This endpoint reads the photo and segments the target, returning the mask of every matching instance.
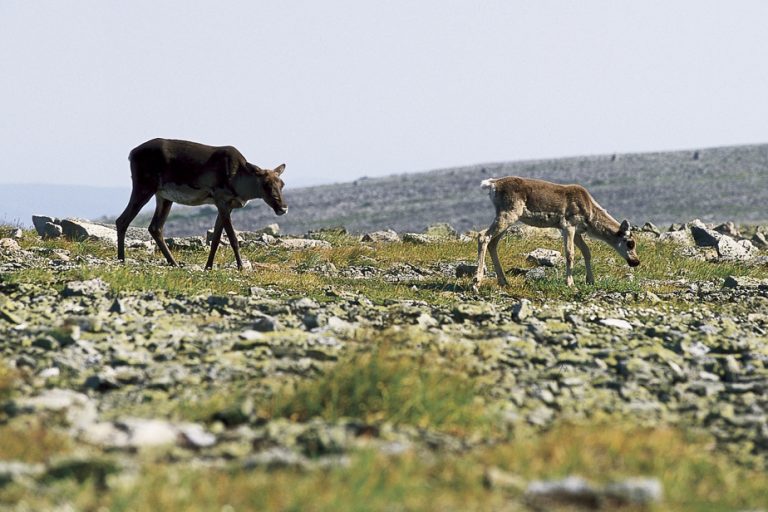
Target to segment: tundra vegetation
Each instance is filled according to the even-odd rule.
[[[768,346],[768,254],[736,239],[758,234],[754,226],[731,238],[695,222],[668,233],[634,230],[642,266],[632,269],[605,243],[592,246],[595,285],[586,285],[583,259],[574,262],[575,287],[566,286],[563,267],[528,255],[538,249],[561,249],[560,234],[514,229],[498,244],[508,286],[488,280],[472,291],[477,234],[457,235],[445,226],[414,234],[377,233],[362,238],[338,228],[311,232],[298,241],[281,236],[243,236],[240,250],[253,269],[238,272],[230,255],[219,251],[213,270],[204,270],[208,249],[201,241],[169,240],[171,252],[187,246],[179,267],[169,267],[150,241],[130,243],[132,257],[123,263],[114,260],[115,243],[42,239],[34,232],[0,228],[0,505],[25,510],[519,510],[533,509],[746,510],[768,504]]]

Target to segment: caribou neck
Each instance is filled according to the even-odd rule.
[[[613,246],[618,240],[618,234],[621,224],[602,208],[596,208],[593,213],[592,217],[587,227],[587,233],[592,237],[603,241]]]

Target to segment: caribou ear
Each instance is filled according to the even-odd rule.
[[[621,224],[619,230],[618,235],[623,236],[628,236],[630,235],[631,227],[629,221],[625,219]]]
[[[283,163],[274,169],[274,171],[278,176],[282,174],[284,172],[286,165]]]

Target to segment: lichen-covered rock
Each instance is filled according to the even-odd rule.
[[[423,245],[433,243],[437,240],[435,237],[429,235],[417,233],[404,233],[402,236],[402,241],[407,243],[418,244]]]
[[[96,278],[84,281],[73,281],[66,283],[66,284],[62,292],[62,297],[83,296],[90,296],[103,295],[109,292],[109,285],[99,278]]]
[[[400,236],[394,230],[390,229],[371,232],[362,235],[361,240],[363,242],[374,242],[393,243],[401,241]]]
[[[723,236],[716,244],[717,252],[719,257],[724,260],[734,260],[743,261],[752,258],[757,252],[756,248],[747,240],[736,241],[729,237]]]
[[[293,250],[297,250],[317,248],[330,248],[332,247],[330,243],[324,240],[310,239],[286,238],[276,239],[276,244],[280,247],[282,247]]]
[[[554,267],[563,264],[564,259],[560,252],[552,249],[538,248],[525,255],[527,261],[538,266]]]
[[[685,230],[675,230],[662,233],[659,236],[659,241],[664,242],[669,242],[684,246],[691,246],[694,244],[693,240],[689,231]]]
[[[458,237],[458,233],[450,224],[444,223],[431,224],[433,225],[428,226],[424,233],[428,236],[434,237],[438,239],[454,239]]]
[[[108,243],[115,246],[117,245],[117,233],[115,229],[96,224],[86,221],[78,219],[63,219],[60,223],[63,232],[63,236],[72,240],[78,241],[87,240],[95,240]]]
[[[188,251],[202,250],[206,249],[206,244],[202,237],[174,237],[170,238],[166,238],[165,241],[169,249],[173,250]]]

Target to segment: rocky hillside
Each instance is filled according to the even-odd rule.
[[[617,217],[627,218],[637,225],[649,221],[659,224],[667,224],[681,219],[700,218],[707,222],[735,221],[742,223],[768,222],[768,144],[671,152],[626,154],[489,164],[371,179],[362,179],[349,183],[294,189],[290,189],[290,170],[285,176],[289,187],[285,193],[290,209],[289,215],[278,218],[284,232],[297,234],[322,227],[343,226],[355,233],[387,228],[403,231],[418,231],[435,222],[447,222],[461,231],[488,226],[494,214],[486,194],[479,189],[480,181],[489,177],[515,175],[539,178],[562,183],[579,183],[587,186],[599,202]],[[176,236],[201,234],[214,225],[215,211],[210,207],[186,208],[176,206],[167,225],[167,234]],[[254,230],[278,220],[263,203],[254,202],[232,216],[237,229]]]
[[[637,234],[641,266],[632,270],[603,244],[592,243],[598,284],[585,286],[583,266],[576,266],[577,288],[567,289],[558,258],[525,257],[537,249],[559,249],[561,242],[542,231],[514,234],[499,247],[510,285],[501,290],[490,277],[475,294],[470,285],[475,242],[440,225],[423,234],[371,233],[362,240],[341,230],[316,231],[303,239],[244,233],[243,252],[250,270],[236,272],[229,248],[221,249],[215,270],[203,271],[208,246],[199,238],[171,240],[182,268],[168,268],[149,243],[132,241],[125,264],[114,261],[114,240],[104,232],[100,241],[41,240],[36,233],[4,228],[0,231],[0,505],[23,510],[539,510],[747,510],[768,504],[768,259],[764,228],[741,235],[735,227],[692,222],[660,235],[650,230]]]

